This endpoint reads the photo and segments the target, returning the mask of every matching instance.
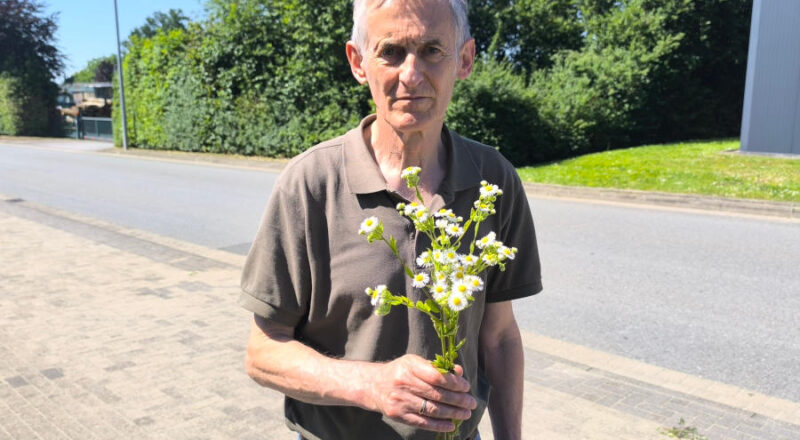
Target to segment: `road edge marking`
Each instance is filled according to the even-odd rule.
[[[800,426],[800,403],[774,397],[754,391],[672,370],[560,340],[520,330],[523,344],[526,348],[590,367],[698,398],[703,399],[791,424]]]

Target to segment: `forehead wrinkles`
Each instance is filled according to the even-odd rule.
[[[455,28],[449,2],[441,0],[374,0],[368,2],[365,20],[365,30],[367,46],[377,47],[380,42],[388,40],[393,43],[408,44],[417,46],[433,42],[444,44],[456,39]],[[392,6],[399,9],[400,20],[395,19],[387,23],[387,17],[382,17],[381,21],[374,15],[381,13],[380,9]],[[378,39],[375,41],[370,41],[373,37]],[[443,22],[442,17],[446,17]]]

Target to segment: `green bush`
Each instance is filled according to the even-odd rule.
[[[450,128],[465,136],[495,147],[511,162],[518,165],[542,160],[546,158],[546,150],[552,143],[539,117],[532,93],[526,86],[524,77],[514,73],[510,64],[488,59],[477,60],[473,74],[466,80],[457,82],[453,94],[453,98],[447,113],[447,123]]]
[[[663,11],[644,8],[644,0],[628,0],[623,7],[611,8],[601,13],[588,14],[586,19],[587,41],[582,49],[562,51],[554,57],[554,64],[550,69],[534,71],[530,86],[541,119],[546,122],[553,143],[548,149],[547,160],[554,160],[591,152],[624,147],[636,141],[632,136],[637,127],[636,115],[641,111],[647,97],[646,92],[651,80],[651,71],[677,48],[682,35],[671,33],[664,28],[665,15]]]
[[[56,86],[49,82],[36,82],[26,85],[24,80],[8,73],[0,73],[0,134],[23,136],[59,135],[61,130],[60,125],[60,118],[55,109],[50,103],[55,101]]]
[[[20,83],[19,79],[4,73],[0,75],[0,134],[13,135],[20,135],[23,131],[23,106],[19,98]]]
[[[166,148],[195,151],[290,157],[325,139],[342,133],[356,124],[366,109],[366,90],[352,78],[343,51],[349,33],[349,0],[300,2],[288,0],[212,0],[208,5],[209,17],[204,23],[191,23],[185,28],[166,32],[160,30],[150,38],[131,37],[128,54],[124,61],[129,138],[131,145],[144,148]]]

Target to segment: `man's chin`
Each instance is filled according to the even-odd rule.
[[[400,113],[395,113],[389,116],[386,120],[395,130],[404,132],[411,131],[418,131],[433,127],[433,124],[437,122],[436,118],[433,118],[428,112],[404,112]],[[439,124],[441,125],[441,120],[438,120]]]

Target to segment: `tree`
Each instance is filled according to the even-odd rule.
[[[472,14],[480,21],[476,23],[476,39],[484,39],[479,45],[490,56],[498,60],[508,60],[518,70],[529,74],[533,71],[551,66],[553,62],[552,57],[561,50],[579,50],[583,43],[583,27],[579,19],[579,11],[575,0],[515,0],[517,1],[493,2],[482,1],[484,7],[489,7],[491,12],[476,10]],[[488,32],[491,32],[491,38],[486,40]],[[491,20],[486,21],[491,14]]]
[[[0,127],[0,131],[16,135],[41,135],[58,133],[59,121],[55,111],[58,88],[53,79],[63,70],[63,57],[54,44],[55,34],[57,27],[57,15],[43,15],[43,4],[35,0],[2,0],[0,4],[0,83],[0,88],[4,95],[0,100],[4,104],[0,111],[0,121],[4,121]]]
[[[110,55],[106,57],[100,57],[90,60],[85,68],[68,78],[65,82],[77,82],[81,83],[96,82],[110,82],[113,80],[113,76],[116,66],[116,55]]]
[[[185,15],[181,9],[169,9],[166,13],[160,12],[156,12],[151,16],[146,19],[145,24],[133,30],[129,35],[129,39],[133,36],[140,38],[149,38],[154,37],[159,30],[168,33],[172,30],[186,30],[186,24],[190,19]],[[125,43],[127,47],[128,42]]]
[[[665,15],[664,27],[672,33],[683,35],[678,47],[652,70],[650,75],[652,79],[646,90],[646,102],[637,116],[638,138],[641,142],[664,142],[678,140],[718,137],[733,137],[739,135],[741,123],[752,5],[752,0],[644,0],[644,6],[650,9],[663,11]]]

